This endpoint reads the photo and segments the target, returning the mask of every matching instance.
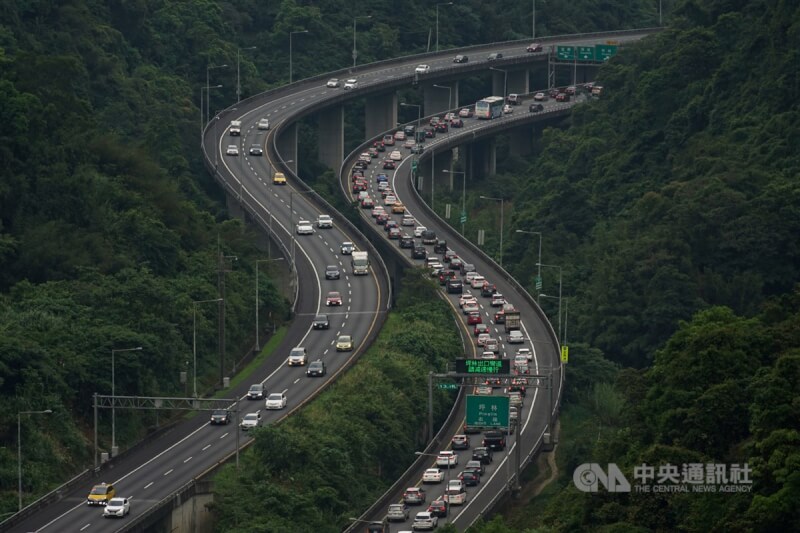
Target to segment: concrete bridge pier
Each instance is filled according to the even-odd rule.
[[[326,141],[318,143],[318,160],[335,171],[338,171],[343,161],[344,149],[344,135],[343,120],[344,108],[340,104],[339,106],[332,106],[321,111],[318,115],[318,138]]]
[[[295,122],[288,126],[281,128],[281,133],[277,140],[277,149],[283,162],[293,161],[286,164],[296,175],[298,167],[297,136],[297,123]]]
[[[441,114],[450,109],[458,108],[459,104],[459,87],[458,82],[444,82],[436,84],[429,82],[423,84],[423,107],[422,114],[425,116],[436,114]]]
[[[394,129],[397,124],[398,107],[397,94],[393,92],[367,96],[365,106],[365,135],[368,139],[374,137],[383,132]]]
[[[526,155],[532,153],[533,133],[532,126],[526,125],[510,130],[508,134],[509,146],[510,153],[517,155]],[[528,112],[527,108],[523,109],[521,105],[519,111],[526,113]]]

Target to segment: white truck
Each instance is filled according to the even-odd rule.
[[[241,121],[231,121],[229,129],[229,134],[232,136],[240,136],[241,134]]]
[[[364,251],[352,251],[352,259],[351,263],[353,270],[353,275],[367,275],[370,262],[369,264],[368,252]]]

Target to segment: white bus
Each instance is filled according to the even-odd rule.
[[[501,116],[505,98],[497,96],[491,96],[478,101],[475,107],[475,117],[482,119],[492,119]]]

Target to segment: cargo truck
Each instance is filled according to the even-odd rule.
[[[505,317],[505,331],[508,332],[515,330],[520,330],[521,326],[521,316],[519,311],[513,308],[509,309],[511,310],[506,309],[504,313]]]
[[[369,266],[368,252],[364,251],[353,251],[351,263],[353,270],[353,275],[367,275]]]
[[[232,136],[240,136],[241,134],[241,121],[231,121],[229,129],[229,134]]]

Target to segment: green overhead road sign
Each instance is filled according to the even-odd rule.
[[[575,47],[571,46],[557,46],[557,59],[562,60],[575,60]]]
[[[542,279],[539,275],[535,279],[535,287],[537,291],[541,290],[543,286]]]
[[[460,223],[464,224],[467,220],[467,215],[465,211],[462,211],[461,214],[460,219]]]
[[[596,45],[595,56],[596,61],[604,61],[608,60],[612,56],[616,55],[618,46],[616,45]]]
[[[466,426],[489,427],[509,427],[509,396],[497,396],[467,395],[466,400]]]
[[[579,60],[586,61],[591,61],[595,60],[595,46],[577,46],[577,56]]]
[[[456,383],[438,383],[437,386],[439,389],[450,390],[457,390],[460,386]]]
[[[418,164],[416,159],[415,159],[413,160],[412,161],[411,168],[412,172],[417,170]]]

